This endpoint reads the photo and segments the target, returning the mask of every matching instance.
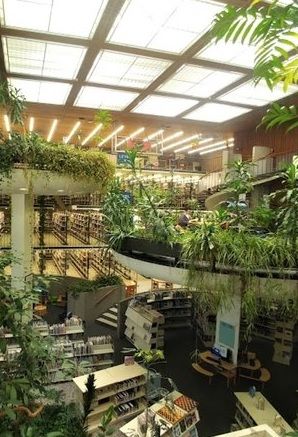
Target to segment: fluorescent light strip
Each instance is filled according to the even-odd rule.
[[[184,146],[178,149],[174,150],[174,153],[178,153],[186,150],[192,147],[192,144],[190,144],[185,146]]]
[[[10,132],[11,128],[10,126],[10,122],[9,118],[7,114],[4,115],[4,120],[5,128],[7,132]]]
[[[98,144],[98,147],[100,147],[110,140],[110,139],[118,133],[123,130],[124,126],[125,125],[122,125],[120,126],[116,129],[109,135],[103,140]]]
[[[51,141],[53,135],[55,131],[58,121],[57,119],[54,119],[51,126],[47,139],[48,142]]]
[[[176,142],[171,144],[166,147],[163,148],[163,151],[169,150],[170,149],[181,144],[181,145],[185,143],[199,138],[199,135],[197,134],[192,136]]]
[[[34,117],[30,117],[29,122],[29,132],[32,132],[34,128]]]
[[[189,152],[188,153],[188,154],[192,154],[198,152],[209,149],[209,148],[214,147],[221,145],[222,145],[228,140],[221,140],[215,143],[213,143],[203,147],[200,147],[196,149]]]
[[[200,152],[200,155],[203,155],[211,153],[222,150],[227,148],[226,144],[225,146],[224,144],[223,146],[217,147],[213,149],[207,150]]]
[[[79,127],[81,123],[79,120],[74,126],[69,135],[66,139],[65,142],[66,145],[72,137]]]
[[[141,128],[140,128],[134,132],[129,136],[119,142],[116,146],[117,149],[120,145],[124,144],[127,140],[132,139],[140,133],[144,131],[146,129],[143,127]]]
[[[97,127],[93,129],[90,133],[85,139],[82,143],[83,146],[102,128],[102,123],[100,123]]]
[[[165,130],[161,129],[152,134],[147,137],[146,140],[147,141],[151,140],[155,138],[159,135],[163,133],[164,131]]]
[[[183,135],[184,132],[183,131],[180,131],[176,132],[177,133],[171,135],[156,143],[156,145],[163,144],[164,144],[182,135]]]

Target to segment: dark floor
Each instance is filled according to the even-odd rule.
[[[195,340],[192,328],[171,330],[166,332],[165,351],[166,363],[155,367],[164,376],[172,378],[180,391],[194,399],[198,402],[201,421],[198,427],[200,437],[206,437],[228,432],[233,421],[235,409],[234,391],[247,391],[249,386],[254,384],[248,380],[239,379],[236,385],[227,388],[226,379],[219,375],[215,376],[211,384],[208,383],[208,379],[198,374],[191,366],[190,352],[195,349]],[[271,373],[271,379],[265,386],[263,393],[266,397],[290,425],[295,417],[298,410],[298,349],[295,350],[290,366],[283,365],[272,362],[273,348],[273,343],[265,340],[257,340],[250,345],[249,350],[255,351],[263,366],[268,368]],[[125,340],[117,340],[115,329],[109,329],[92,322],[86,329],[86,335],[99,335],[110,334],[114,337],[115,345],[115,364],[123,363],[123,356],[120,351],[124,347],[131,347],[130,343]],[[62,312],[61,308],[53,307],[49,312],[47,319],[50,323],[58,322],[58,314]],[[257,386],[257,391],[261,388]]]

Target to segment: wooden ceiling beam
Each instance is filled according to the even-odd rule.
[[[88,47],[91,40],[84,38],[75,37],[64,35],[57,34],[46,32],[41,32],[30,30],[21,29],[15,28],[11,28],[0,26],[0,36],[14,37],[18,38],[39,40],[51,43],[56,43],[83,46]]]
[[[107,5],[101,18],[99,22],[86,54],[79,70],[77,77],[77,82],[73,86],[66,102],[66,107],[72,106],[74,103],[81,89],[83,83],[86,79],[99,52],[101,50],[110,30],[121,9],[125,2],[125,0],[110,0]]]

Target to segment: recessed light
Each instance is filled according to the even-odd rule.
[[[28,191],[28,189],[24,187],[23,187],[18,190],[22,191]]]
[[[56,191],[61,193],[65,191],[62,189],[59,189]]]

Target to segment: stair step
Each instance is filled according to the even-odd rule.
[[[107,325],[112,327],[117,328],[117,324],[113,322],[112,321],[102,317],[100,317],[96,319],[97,322],[102,324]]]
[[[109,311],[114,313],[117,314],[118,314],[118,308],[116,307],[113,307],[109,308]]]
[[[109,319],[117,321],[118,317],[118,315],[113,313],[111,313],[107,311],[108,312],[103,313],[101,316]]]

